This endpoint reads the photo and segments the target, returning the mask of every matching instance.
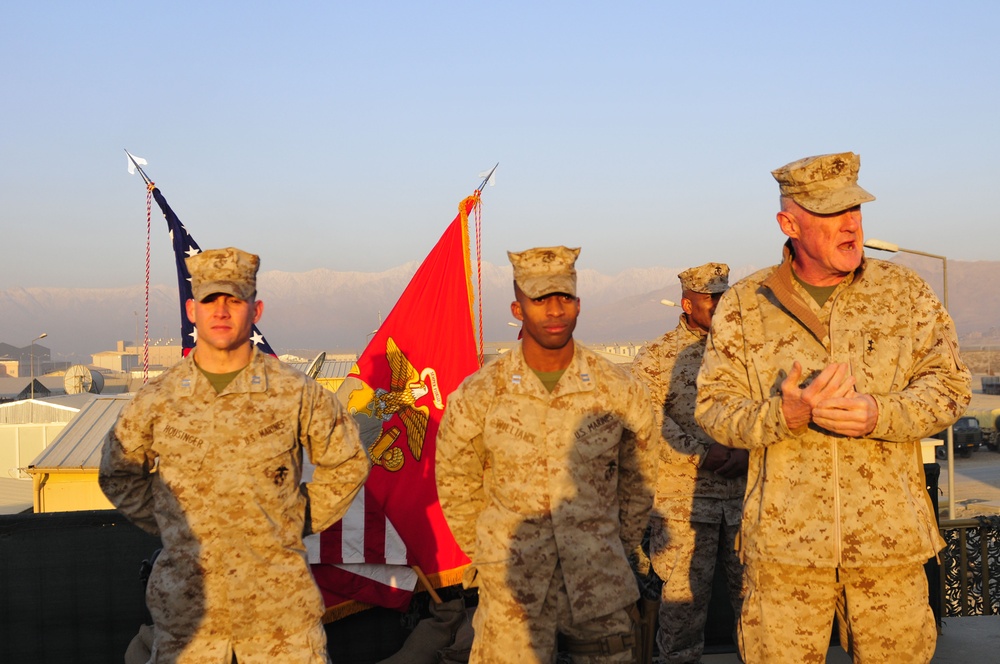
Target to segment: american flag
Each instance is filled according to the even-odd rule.
[[[189,320],[186,313],[186,301],[193,298],[190,274],[187,269],[185,259],[202,251],[172,210],[158,188],[153,187],[152,194],[166,219],[175,257],[180,307],[181,335],[184,357],[194,348],[197,337],[195,327]],[[271,355],[276,355],[256,325],[253,328],[251,340],[261,351]]]

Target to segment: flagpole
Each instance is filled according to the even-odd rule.
[[[143,384],[148,383],[149,357],[149,338],[150,280],[151,250],[151,197],[154,185],[133,156],[126,149],[125,151],[130,161],[140,174],[146,183],[147,193],[146,209],[147,213],[146,234],[145,275],[144,322],[143,355]],[[138,353],[138,339],[135,340],[137,355]]]
[[[482,257],[481,244],[482,240],[481,217],[481,196],[482,191],[493,175],[499,164],[498,161],[486,175],[482,182],[473,194],[475,201],[475,243],[476,265],[476,297],[478,305],[478,357],[479,365],[482,366],[484,359],[484,346],[482,287]]]

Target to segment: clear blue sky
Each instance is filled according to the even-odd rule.
[[[3,232],[0,288],[41,286],[116,287],[143,282],[146,192],[138,177],[126,174],[124,148],[150,161],[147,170],[202,247],[234,245],[261,253],[264,270],[381,270],[424,257],[484,170],[498,161],[497,186],[484,192],[484,258],[504,264],[507,250],[554,243],[584,247],[578,265],[613,274],[630,267],[695,265],[709,260],[761,267],[777,261],[782,238],[774,220],[778,191],[768,171],[805,155],[852,150],[862,155],[861,183],[879,198],[864,208],[866,235],[961,260],[996,259],[1000,86],[1000,5],[994,2],[868,2],[396,2],[7,2],[0,21],[0,117],[0,210]],[[162,216],[153,209],[153,283],[175,279]]]

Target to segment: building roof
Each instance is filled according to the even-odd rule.
[[[96,470],[99,466],[103,439],[114,425],[122,409],[132,398],[132,394],[97,396],[77,414],[49,446],[44,449],[28,466],[28,472],[64,469],[79,469]]]
[[[18,377],[12,377],[4,376],[0,378],[0,398],[6,398],[8,399],[16,397],[22,392],[30,388],[31,380],[30,376]],[[64,379],[62,376],[35,376],[35,380],[52,394],[65,394]],[[36,397],[40,396],[36,387]]]
[[[316,378],[317,379],[327,379],[346,378],[355,363],[354,360],[325,359]],[[290,366],[302,372],[306,371],[312,361],[299,363],[289,363]]]
[[[33,506],[33,482],[23,479],[17,479],[5,477],[0,477],[0,515],[18,514],[27,511],[31,511]]]
[[[0,404],[0,424],[42,424],[58,422],[70,422],[79,411],[83,404],[55,403],[49,400],[44,400],[36,398],[9,402]]]
[[[70,408],[78,411],[90,403],[97,396],[93,393],[87,392],[76,394],[62,394],[39,398],[36,397],[36,401],[39,401],[57,406]]]

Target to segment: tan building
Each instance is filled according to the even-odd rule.
[[[0,365],[4,366],[0,374],[12,377],[39,376],[43,375],[51,364],[51,352],[49,348],[40,344],[36,343],[23,347],[18,347],[5,343],[0,343]],[[35,366],[32,372],[32,362]]]
[[[172,340],[151,340],[148,350],[149,356],[149,366],[167,368],[180,361],[183,357],[183,346],[174,344]],[[142,369],[145,350],[142,345],[127,345],[125,341],[117,341],[116,352],[136,356],[134,368]]]
[[[100,369],[106,369],[118,373],[127,373],[133,370],[137,366],[138,358],[135,354],[131,353],[115,351],[103,351],[92,355],[92,365]]]
[[[30,476],[25,472],[25,467],[54,441],[86,402],[84,398],[55,397],[48,400],[23,400],[0,404],[0,514],[15,514],[31,509],[32,504]]]
[[[101,490],[97,480],[103,438],[114,425],[121,410],[132,398],[131,394],[109,396],[97,396],[74,417],[56,439],[27,466],[26,471],[32,477],[34,512],[39,513],[89,510],[114,509]]]

